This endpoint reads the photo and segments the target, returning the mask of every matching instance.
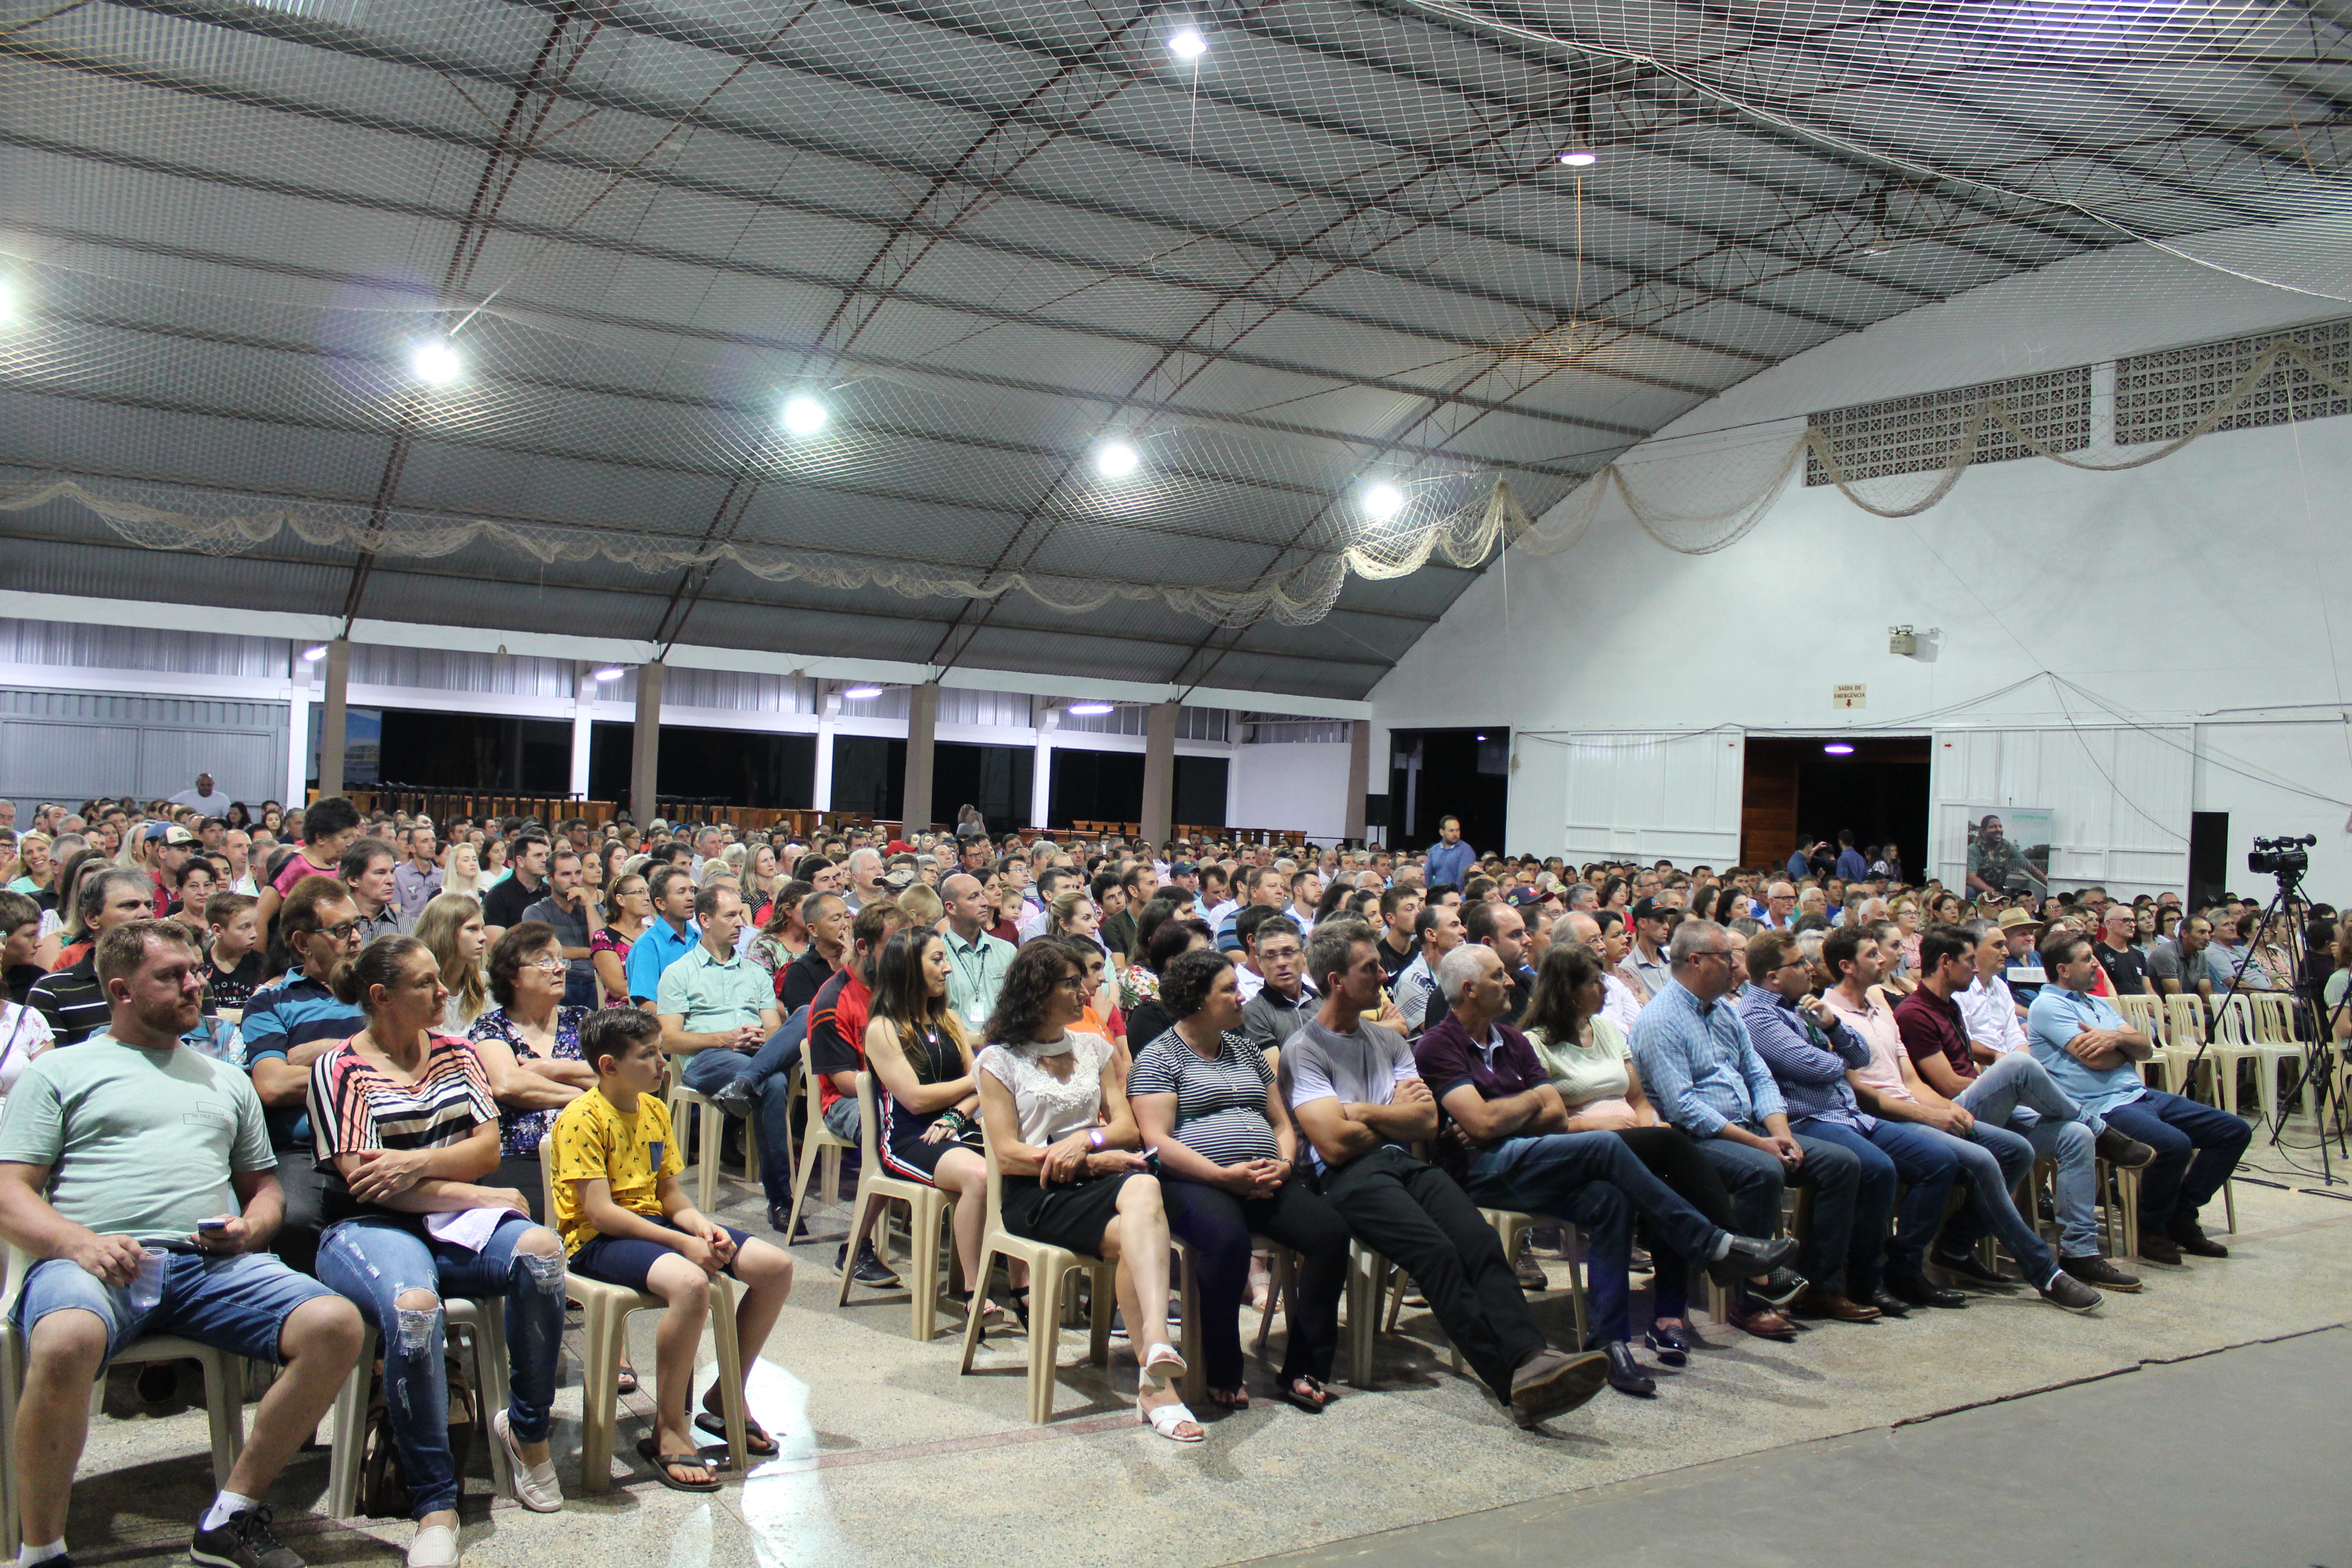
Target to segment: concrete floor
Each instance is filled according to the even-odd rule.
[[[863,1292],[836,1310],[831,1239],[800,1247],[801,1283],[754,1375],[751,1401],[784,1453],[713,1497],[678,1495],[655,1483],[630,1450],[646,1425],[624,1415],[614,1490],[541,1517],[492,1499],[478,1449],[466,1511],[467,1563],[804,1564],[921,1568],[1033,1558],[1191,1568],[1345,1544],[1348,1557],[1467,1552],[1492,1531],[1557,1558],[1563,1511],[1601,1561],[1778,1563],[1821,1509],[1787,1496],[1870,1499],[1862,1466],[1888,1457],[1974,1535],[1928,1553],[1937,1563],[2033,1551],[2015,1531],[1991,1531],[1955,1486],[1998,1482],[2031,1497],[2046,1473],[2036,1442],[2139,1443],[2232,1499],[2233,1531],[2271,1529],[2279,1551],[2182,1549],[2146,1489],[2162,1479],[2117,1445],[2112,1470],[2142,1482],[2095,1493],[2086,1522],[2044,1534],[2043,1551],[2097,1562],[2352,1564],[2340,1494],[2265,1484],[2270,1458],[2324,1455],[2340,1475],[2348,1332],[2284,1340],[2352,1320],[2352,1204],[2242,1183],[2233,1258],[2173,1270],[2147,1265],[2148,1290],[2076,1319],[2024,1295],[1863,1328],[1826,1325],[1786,1347],[1709,1328],[1717,1345],[1642,1403],[1608,1393],[1540,1433],[1519,1433],[1474,1385],[1450,1375],[1428,1320],[1408,1312],[1399,1334],[1381,1339],[1378,1384],[1311,1418],[1261,1395],[1253,1410],[1211,1421],[1208,1443],[1179,1448],[1135,1424],[1133,1360],[1116,1343],[1109,1374],[1081,1365],[1083,1336],[1067,1333],[1052,1425],[1024,1422],[1022,1339],[992,1337],[973,1376],[957,1376],[959,1320],[944,1312],[936,1341],[912,1343],[904,1293]],[[79,1563],[177,1561],[211,1483],[201,1406],[97,1422],[74,1499],[68,1540]],[[313,1563],[397,1563],[406,1523],[314,1518],[328,1469],[323,1449],[301,1454],[274,1493],[286,1537]],[[1660,1535],[1657,1507],[1627,1524],[1631,1508],[1716,1475],[1738,1488],[1709,1528]],[[577,1474],[579,1377],[567,1361],[556,1438],[567,1489]],[[2305,1497],[2336,1510],[2329,1547],[2305,1542]],[[1570,1335],[1565,1292],[1535,1303],[1558,1343]],[[2186,1366],[2073,1388],[2118,1372],[2199,1358]],[[652,1317],[635,1322],[639,1364],[651,1365]],[[727,1217],[765,1233],[759,1206],[741,1201]],[[2251,1467],[2245,1487],[2228,1482],[2223,1460]]]

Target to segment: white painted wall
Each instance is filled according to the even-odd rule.
[[[1629,777],[1612,789],[1574,775],[1555,739],[1731,728],[1780,732],[2002,731],[2042,805],[2072,802],[2074,832],[2115,882],[2170,874],[2175,833],[2183,870],[2189,809],[2230,811],[2233,868],[2256,832],[2315,832],[2314,891],[2340,902],[2352,894],[2352,750],[2338,704],[2352,676],[2352,417],[2209,437],[2149,467],[2100,475],[2035,458],[1972,468],[1937,507],[1912,520],[1883,521],[1826,489],[1792,484],[1750,534],[1716,554],[1683,555],[1659,546],[1622,512],[1605,513],[1581,542],[1552,558],[1516,552],[1480,579],[1373,692],[1378,755],[1390,728],[1509,723],[1518,734],[1507,847],[1563,853],[1591,838],[1589,801],[1613,794],[1612,836],[1737,832],[1737,792],[1658,775],[1672,803]],[[1999,283],[1825,345],[1742,384],[1671,426],[1642,456],[1704,465],[1708,448],[1794,437],[1805,412],[2346,314],[2343,302],[2265,289],[2137,248]],[[2168,743],[2133,733],[2123,806],[2069,726],[2117,724],[2119,716],[2164,731],[2182,769],[2160,766]],[[1944,629],[1931,660],[1890,656],[1885,629],[1895,622]],[[1865,710],[1832,710],[1832,686],[1866,682]],[[2086,731],[2094,752],[2113,770],[2112,739]],[[2233,870],[2242,890],[2268,882]],[[2096,695],[2055,686],[2045,670]]]
[[[1230,824],[1240,828],[1302,831],[1315,839],[1335,839],[1344,835],[1350,748],[1347,743],[1267,743],[1238,745],[1232,750],[1229,775]]]

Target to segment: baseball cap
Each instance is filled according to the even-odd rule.
[[[1547,895],[1544,890],[1532,888],[1519,888],[1508,894],[1506,900],[1511,906],[1523,908],[1542,903]]]
[[[1664,917],[1673,912],[1673,906],[1664,904],[1655,896],[1646,896],[1633,902],[1631,912],[1634,920]]]
[[[190,846],[199,842],[195,836],[184,826],[177,824],[150,823],[146,828],[144,836],[148,842],[161,841],[167,846]]]

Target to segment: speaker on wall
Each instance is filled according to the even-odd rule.
[[[1391,795],[1384,794],[1368,794],[1365,797],[1365,824],[1368,828],[1376,827],[1385,828],[1392,826],[1391,818]]]

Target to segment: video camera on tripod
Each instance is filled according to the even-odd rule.
[[[2273,875],[2284,888],[2300,879],[2309,868],[2309,849],[2318,842],[2315,835],[2254,839],[2248,856],[2249,871]]]

